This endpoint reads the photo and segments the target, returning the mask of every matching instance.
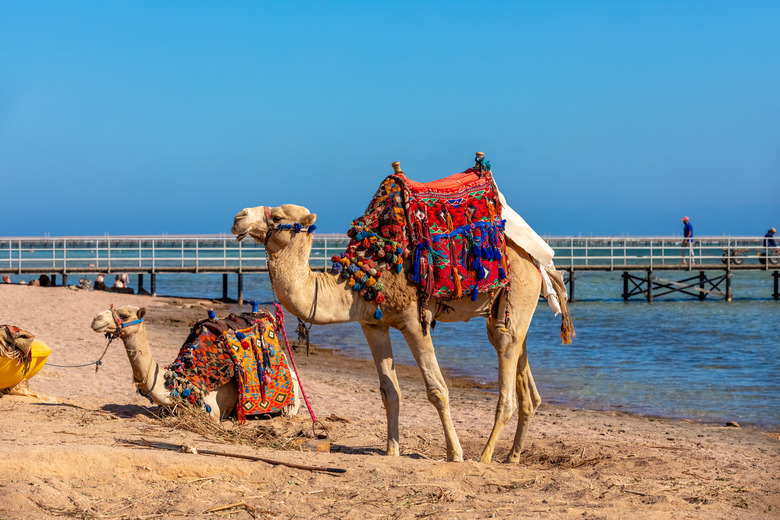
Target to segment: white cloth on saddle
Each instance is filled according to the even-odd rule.
[[[547,266],[551,263],[555,253],[553,249],[527,224],[523,218],[508,205],[504,196],[499,190],[498,194],[502,207],[502,213],[501,217],[506,220],[505,235],[523,249],[543,266]]]
[[[529,254],[534,260],[542,279],[541,294],[547,301],[556,316],[561,312],[560,302],[549,277],[548,270],[556,271],[553,262],[554,250],[527,224],[523,218],[508,205],[503,194],[497,189],[502,208],[502,219],[506,219],[505,236]]]

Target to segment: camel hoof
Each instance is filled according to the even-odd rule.
[[[477,459],[477,462],[484,463],[491,463],[491,458],[493,457],[482,455]]]

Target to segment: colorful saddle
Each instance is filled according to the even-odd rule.
[[[475,301],[480,292],[490,291],[507,285],[508,268],[505,255],[504,221],[500,219],[501,206],[489,164],[478,159],[475,168],[429,183],[418,183],[407,178],[398,164],[394,163],[395,173],[383,181],[362,217],[354,220],[348,234],[351,240],[345,252],[332,258],[331,272],[338,274],[367,300],[378,303],[374,317],[381,320],[383,277],[388,270],[398,273],[403,271],[404,258],[412,257],[409,275],[418,285],[421,298],[453,299],[468,295]]]
[[[210,407],[204,404],[203,399],[207,394],[225,384],[235,376],[238,390],[236,413],[239,424],[245,422],[246,416],[280,411],[285,407],[294,403],[295,396],[293,380],[285,357],[279,343],[277,322],[269,312],[263,311],[252,315],[231,315],[224,319],[207,319],[196,323],[174,362],[165,369],[165,385],[174,399],[181,399],[196,406],[205,407],[207,412],[211,412]]]

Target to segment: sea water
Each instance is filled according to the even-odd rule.
[[[571,345],[562,345],[558,335],[561,321],[541,299],[527,335],[528,358],[539,392],[545,402],[598,410],[613,410],[715,423],[730,421],[775,430],[780,429],[780,302],[773,301],[771,272],[735,272],[732,284],[734,296],[732,303],[710,296],[703,302],[676,292],[649,304],[640,298],[623,303],[621,273],[578,273],[575,283],[577,301],[569,305],[577,335]],[[478,318],[462,323],[438,323],[432,334],[439,364],[448,374],[463,376],[494,386],[497,380],[497,360],[495,351],[486,338],[485,319]],[[217,298],[222,297],[222,274],[157,274],[157,294],[186,297]],[[348,356],[370,358],[370,352],[359,325],[354,323],[311,327],[311,341],[319,346],[338,349]],[[244,298],[268,302],[273,298],[267,274],[244,274]],[[400,333],[391,329],[395,357],[398,363],[416,364]],[[661,277],[679,281],[692,275],[688,272],[664,272]],[[287,333],[293,338],[297,321],[288,314]],[[235,297],[236,275],[230,275],[231,297]],[[79,275],[69,275],[69,283],[77,283]]]

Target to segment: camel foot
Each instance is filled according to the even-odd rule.
[[[400,451],[398,445],[393,445],[395,446],[388,446],[386,450],[386,456],[392,456],[397,457],[400,455]]]
[[[484,463],[490,463],[492,458],[491,456],[487,456],[483,454],[477,459],[477,462]]]
[[[448,454],[447,460],[450,462],[464,462],[462,451],[461,452],[453,454]]]

